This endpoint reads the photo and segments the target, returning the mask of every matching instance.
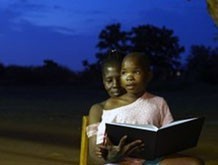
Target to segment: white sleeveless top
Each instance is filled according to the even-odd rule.
[[[171,114],[168,106],[166,102],[162,97],[154,96],[148,93],[145,93],[145,94],[132,103],[127,105],[109,110],[103,110],[102,119],[102,120],[98,127],[96,144],[99,144],[103,143],[105,131],[105,123],[115,122],[118,123],[139,124],[151,124],[160,127],[173,121],[173,118]]]

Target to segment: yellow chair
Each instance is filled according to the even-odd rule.
[[[82,123],[81,136],[81,140],[80,155],[80,165],[87,165],[88,163],[88,138],[86,132],[86,128],[88,125],[88,116],[83,116],[82,119]]]

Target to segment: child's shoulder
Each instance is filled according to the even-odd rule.
[[[92,105],[89,111],[89,124],[97,123],[101,120],[101,116],[103,111],[103,102],[99,103]]]
[[[102,101],[104,102],[97,103],[92,105],[91,108],[92,109],[103,109],[104,105],[106,101]]]
[[[110,98],[107,100],[106,101],[104,105],[104,110],[109,110],[121,107],[122,106],[129,104],[128,100],[126,99],[124,95],[123,95],[119,97],[114,97]]]
[[[102,112],[102,111],[104,107],[104,105],[106,101],[102,101],[104,102],[97,103],[92,105],[89,111],[89,114],[94,114]]]
[[[120,104],[121,101],[118,97],[116,98],[110,98],[107,100],[106,101],[104,105],[104,110],[108,110],[113,109],[119,107],[120,107],[121,103]]]
[[[145,99],[146,100],[147,99],[153,102],[153,101],[156,102],[165,102],[165,99],[161,96],[156,95],[148,92],[146,92],[141,98]]]

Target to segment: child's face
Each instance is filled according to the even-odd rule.
[[[145,92],[148,78],[148,71],[145,70],[145,68],[139,58],[137,57],[132,56],[125,59],[124,60],[122,64],[121,71],[121,84],[123,88],[128,92],[126,93],[131,93],[136,95],[141,94],[144,92]]]
[[[120,82],[120,66],[117,64],[111,64],[109,65],[108,65],[104,68],[103,73],[103,83],[106,90],[108,94],[112,97],[116,97],[122,95],[120,94],[124,94],[124,89],[121,87]]]

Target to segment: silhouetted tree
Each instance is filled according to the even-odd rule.
[[[42,66],[22,66],[12,65],[5,67],[4,68],[4,75],[3,80],[0,81],[1,84],[8,85],[63,85],[75,83],[76,80],[77,82],[78,77],[76,73],[75,73],[69,69],[58,64],[52,60],[44,60],[44,65]],[[1,66],[0,69],[1,71]]]
[[[5,68],[3,64],[1,62],[0,65],[0,74],[2,74],[3,73]]]
[[[87,80],[89,83],[89,85],[98,85],[101,80],[101,66],[99,62],[90,64],[87,60],[83,60],[82,62],[85,69],[79,74],[81,83],[85,83],[87,86]]]
[[[202,81],[214,84],[217,84],[218,82],[218,50],[217,48],[213,49],[209,47],[206,47],[202,45],[195,45],[191,47],[190,54],[187,58],[187,68],[188,78],[194,81]]]
[[[100,63],[107,53],[112,49],[116,49],[126,54],[132,51],[138,51],[143,52],[149,56],[153,70],[154,74],[160,79],[165,79],[173,76],[176,72],[180,65],[179,57],[180,53],[184,52],[184,47],[180,46],[179,43],[178,37],[174,36],[173,31],[168,29],[164,27],[160,28],[150,25],[144,25],[132,28],[130,32],[121,31],[121,24],[113,24],[107,26],[102,31],[99,36],[100,41],[96,46],[101,50],[96,55],[97,59],[98,59],[97,63]]]
[[[2,83],[6,80],[3,79],[5,79],[4,75],[5,69],[4,65],[1,63],[0,64],[0,83]]]
[[[5,81],[6,79],[5,83],[7,83],[9,85],[18,85],[29,84],[33,81],[32,76],[33,76],[32,71],[32,67],[28,67],[13,65],[11,65],[5,68]]]
[[[149,56],[153,70],[154,74],[160,79],[165,79],[169,77],[173,76],[177,69],[179,69],[180,63],[180,58],[179,58],[181,53],[184,52],[184,47],[179,45],[179,40],[177,36],[174,36],[173,31],[168,29],[164,27],[160,28],[150,25],[141,25],[143,26],[134,27],[132,28],[131,35],[129,38],[131,42],[131,51],[138,51],[143,52]]]
[[[38,68],[38,73],[41,74],[42,77],[40,77],[49,83],[47,84],[60,84],[69,83],[70,79],[71,80],[73,73],[72,71],[65,67],[60,65],[54,61],[52,60],[47,59],[43,61],[44,63],[44,65],[40,68]]]
[[[99,60],[96,62],[101,62],[105,57],[106,55],[110,53],[111,50],[115,49],[120,52],[126,52],[128,48],[127,43],[127,37],[128,33],[124,31],[121,31],[121,25],[118,23],[110,25],[109,25],[105,27],[106,28],[102,30],[99,35],[99,41],[97,45],[97,47],[101,50],[96,54],[96,58]]]
[[[213,50],[212,51],[208,61],[208,69],[207,69],[205,74],[204,77],[204,81],[205,81],[211,84],[218,84],[218,48]]]

